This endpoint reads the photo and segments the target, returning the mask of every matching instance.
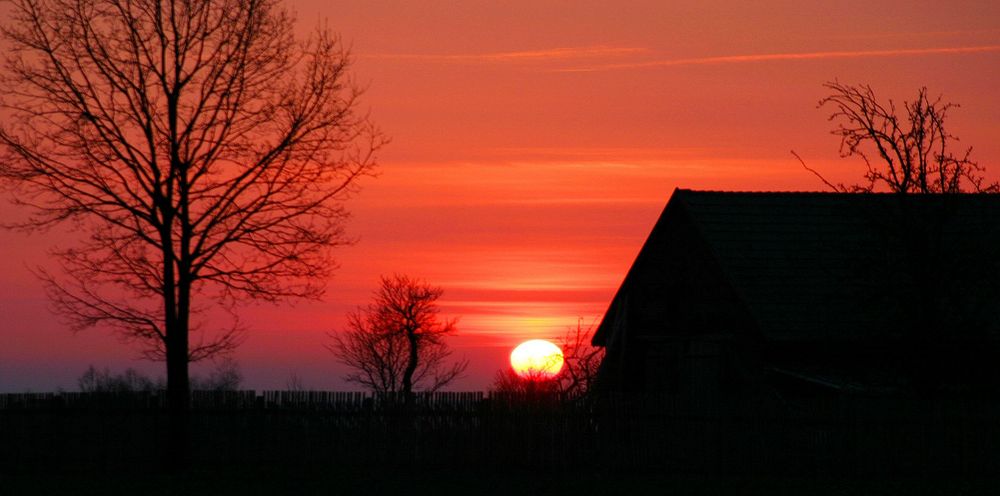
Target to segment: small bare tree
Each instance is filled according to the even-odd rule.
[[[564,364],[563,369],[558,378],[563,395],[572,398],[583,397],[594,391],[597,380],[597,373],[605,354],[605,348],[592,346],[591,341],[595,326],[591,325],[584,327],[582,318],[577,321],[576,326],[568,329],[566,333],[557,343],[563,352]]]
[[[343,363],[353,370],[344,379],[380,393],[403,393],[407,395],[418,389],[431,392],[436,391],[460,377],[469,364],[467,360],[449,361],[453,351],[446,345],[445,338],[456,333],[455,320],[441,320],[436,302],[443,293],[442,289],[403,275],[381,278],[379,289],[375,291],[372,303],[348,314],[348,330],[331,334],[334,342],[327,347]]]
[[[818,107],[834,107],[829,119],[837,122],[837,127],[831,133],[841,138],[840,151],[842,157],[859,156],[866,165],[865,182],[849,185],[832,183],[814,169],[809,167],[793,152],[805,168],[816,175],[833,190],[844,192],[871,192],[883,189],[897,193],[933,193],[1000,192],[1000,183],[987,181],[983,176],[984,168],[971,159],[971,147],[955,150],[958,138],[945,129],[945,122],[949,111],[959,105],[942,101],[942,97],[930,98],[926,87],[919,89],[915,100],[911,102],[904,101],[901,110],[891,99],[884,103],[879,101],[870,85],[851,86],[834,81],[823,84],[832,93],[820,101]]]
[[[578,319],[576,327],[570,327],[564,335],[555,342],[563,354],[556,358],[562,361],[562,369],[553,377],[541,367],[538,371],[523,371],[519,374],[509,367],[498,370],[489,390],[504,393],[527,394],[559,394],[562,398],[571,399],[583,398],[593,391],[597,381],[597,373],[604,356],[604,348],[592,346],[590,342],[594,329],[593,325],[584,327],[582,319]]]
[[[168,393],[172,411],[188,408],[189,363],[232,350],[240,342],[236,323],[214,336],[198,332],[197,313],[207,307],[232,309],[241,299],[274,302],[288,298],[318,298],[332,268],[331,249],[348,241],[343,233],[344,202],[374,165],[374,154],[386,140],[357,108],[361,92],[348,76],[349,57],[338,38],[322,27],[307,41],[294,38],[292,17],[274,0],[13,0],[8,3],[10,17],[2,29],[8,49],[0,93],[9,118],[0,127],[0,171],[16,202],[32,208],[35,215],[17,227],[36,229],[66,222],[90,234],[79,246],[54,251],[65,275],[40,271],[54,305],[78,329],[105,324],[128,340],[141,342],[146,357],[166,361]]]
[[[494,380],[489,389],[493,392],[509,395],[516,397],[520,396],[531,397],[541,395],[561,395],[561,383],[559,378],[537,372],[529,372],[523,375],[508,367],[498,370],[494,376]]]
[[[209,375],[203,378],[196,375],[191,377],[191,388],[195,390],[220,392],[225,391],[238,391],[243,382],[244,377],[238,362],[231,357],[226,357],[215,361],[213,369],[209,371]]]

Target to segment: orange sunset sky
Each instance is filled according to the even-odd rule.
[[[468,374],[454,389],[485,389],[515,344],[528,338],[556,338],[581,317],[587,323],[598,320],[674,188],[741,190],[822,190],[824,186],[790,155],[792,148],[812,166],[841,181],[861,178],[862,165],[840,157],[827,110],[815,108],[828,80],[871,84],[881,97],[910,100],[921,85],[960,105],[946,122],[995,180],[1000,170],[1000,2],[627,1],[623,2],[336,1],[290,0],[304,35],[323,18],[353,47],[354,76],[368,87],[364,104],[393,142],[380,154],[380,177],[364,180],[360,194],[347,206],[354,213],[347,227],[358,243],[338,251],[339,268],[323,301],[246,308],[243,318],[251,329],[235,356],[244,370],[246,388],[281,388],[294,372],[312,389],[344,389],[343,370],[325,348],[329,332],[343,327],[345,311],[366,302],[380,274],[405,273],[443,287],[442,312],[460,319],[455,353],[472,361]],[[41,287],[28,268],[49,263],[45,248],[70,243],[74,234],[62,232],[31,235],[0,231],[0,391],[76,389],[76,379],[89,364],[119,370],[132,366],[162,376],[161,365],[136,360],[137,352],[100,329],[73,334],[47,311]],[[0,218],[14,215],[11,205],[3,203]]]

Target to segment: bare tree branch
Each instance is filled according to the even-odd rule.
[[[832,94],[820,100],[818,107],[832,106],[834,110],[828,120],[838,122],[832,134],[840,137],[840,153],[842,157],[859,156],[866,165],[865,182],[848,186],[842,184],[834,185],[814,169],[808,167],[798,154],[792,153],[802,165],[834,190],[844,192],[871,192],[884,189],[896,193],[925,193],[1000,192],[1000,182],[988,183],[983,175],[985,169],[971,158],[971,146],[955,154],[952,149],[958,138],[946,130],[945,121],[950,110],[959,105],[942,101],[942,97],[929,98],[927,88],[920,88],[914,102],[904,102],[902,116],[893,100],[881,103],[869,85],[850,86],[834,81],[823,84]]]
[[[565,397],[572,398],[582,397],[593,391],[596,385],[598,369],[605,353],[605,348],[591,345],[591,338],[596,327],[594,321],[584,327],[582,318],[579,318],[575,327],[571,327],[557,343],[563,352],[564,366],[562,372],[558,377],[560,384],[560,390]]]

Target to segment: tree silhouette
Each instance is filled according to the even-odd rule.
[[[100,370],[91,365],[76,381],[81,392],[104,392],[119,393],[152,392],[164,390],[166,385],[162,376],[154,379],[132,368],[128,368],[122,373],[114,374],[106,367]],[[238,363],[234,360],[228,357],[217,362],[207,377],[191,376],[192,389],[206,391],[237,391],[244,379]]]
[[[598,370],[605,353],[604,348],[592,346],[590,342],[594,329],[593,325],[585,327],[581,318],[574,327],[570,327],[563,336],[554,341],[562,352],[562,369],[554,376],[540,370],[516,372],[509,366],[496,371],[490,390],[495,392],[532,395],[539,394],[557,394],[566,399],[582,398],[592,393],[596,387]]]
[[[591,341],[595,328],[592,324],[584,328],[582,319],[578,319],[577,325],[568,329],[566,333],[556,344],[563,350],[564,366],[558,377],[560,390],[564,396],[572,398],[583,397],[593,392],[597,384],[598,370],[605,354],[605,348],[592,346]]]
[[[118,393],[151,392],[161,389],[161,381],[155,381],[142,373],[132,368],[127,368],[123,373],[113,374],[107,367],[100,371],[92,365],[77,379],[78,388],[81,392],[96,393]]]
[[[2,28],[9,48],[2,84],[3,104],[10,117],[0,129],[2,174],[17,203],[32,207],[33,216],[16,227],[33,230],[67,222],[90,235],[78,246],[54,251],[64,274],[39,271],[56,309],[77,329],[100,325],[112,326],[126,340],[140,342],[146,358],[166,360],[168,397],[173,412],[188,408],[189,363],[233,349],[240,341],[237,321],[213,336],[199,331],[197,315],[208,307],[229,309],[242,300],[274,302],[287,298],[318,298],[332,268],[331,249],[348,241],[343,232],[344,202],[356,190],[358,178],[370,173],[385,138],[357,109],[361,91],[348,76],[349,56],[337,37],[323,27],[306,41],[294,38],[292,17],[274,0],[12,0],[9,22]]]
[[[510,395],[515,397],[522,396],[526,397],[547,396],[560,397],[562,392],[561,387],[562,385],[559,376],[554,376],[536,371],[531,371],[519,373],[510,367],[504,367],[495,373],[493,382],[489,388],[491,392]]]
[[[238,391],[243,381],[243,374],[239,365],[235,360],[230,357],[226,357],[215,362],[213,369],[210,371],[208,376],[203,378],[196,375],[191,377],[191,388],[194,390],[222,392],[223,391]]]
[[[404,393],[407,397],[415,390],[436,391],[460,377],[469,364],[465,359],[449,363],[452,352],[443,338],[456,333],[455,320],[441,320],[436,302],[443,293],[442,289],[403,275],[380,278],[380,288],[374,292],[372,303],[348,314],[348,329],[331,335],[333,343],[327,348],[336,355],[339,361],[353,370],[344,379],[380,393]]]
[[[988,183],[983,176],[984,168],[971,159],[971,147],[954,151],[958,137],[946,130],[945,121],[949,111],[959,105],[942,101],[941,95],[931,100],[926,87],[919,88],[915,101],[904,101],[900,110],[892,99],[884,103],[879,101],[870,85],[851,86],[835,81],[823,84],[832,93],[820,101],[818,106],[835,108],[828,120],[837,121],[837,127],[831,133],[841,138],[840,153],[842,157],[859,156],[866,165],[865,182],[849,185],[831,183],[817,171],[807,166],[798,155],[792,152],[805,168],[816,175],[827,185],[840,192],[872,192],[883,188],[896,193],[933,193],[1000,192],[1000,182]]]

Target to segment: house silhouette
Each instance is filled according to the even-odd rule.
[[[947,394],[987,394],[1000,389],[1000,195],[971,194],[923,195],[778,192],[723,192],[676,189],[616,293],[591,342],[608,350],[598,376],[602,387],[615,391],[656,391],[696,397],[755,395],[788,397],[839,394],[872,395]]]

